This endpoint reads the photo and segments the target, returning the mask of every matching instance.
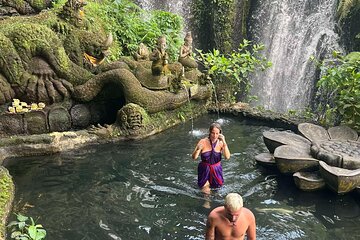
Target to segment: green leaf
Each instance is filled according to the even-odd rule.
[[[21,235],[22,233],[19,231],[15,231],[13,232],[12,232],[10,237],[12,238],[16,238],[16,237]]]
[[[23,222],[27,221],[29,218],[23,215],[19,214],[17,214],[17,217],[18,221]]]
[[[26,223],[24,222],[20,222],[19,221],[18,226],[20,230],[24,229],[24,228],[26,225]]]
[[[29,225],[28,232],[31,238],[35,239],[37,234],[37,228],[34,226],[30,226]]]
[[[16,221],[12,221],[6,226],[9,227],[18,225],[18,222]]]

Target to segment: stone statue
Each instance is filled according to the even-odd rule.
[[[149,60],[149,54],[150,54],[148,49],[145,44],[141,43],[140,42],[138,49],[138,50],[134,55],[134,59],[138,61],[141,60]]]
[[[119,110],[117,119],[118,123],[122,129],[131,130],[137,130],[143,127],[143,114],[146,112],[140,107],[141,106],[131,103],[126,105],[121,109]]]
[[[132,103],[137,104],[150,114],[166,110],[173,110],[185,104],[189,101],[189,94],[187,89],[180,89],[175,92],[166,91],[172,78],[179,77],[182,67],[180,63],[167,65],[168,56],[165,50],[167,40],[163,37],[158,40],[158,47],[153,54],[154,61],[135,61],[125,56],[122,60],[108,63],[106,60],[113,38],[111,34],[90,24],[83,12],[84,0],[67,0],[61,11],[44,11],[31,17],[17,16],[9,17],[0,21],[0,77],[0,135],[17,134],[35,134],[56,131],[65,131],[71,128],[84,127],[89,124],[103,123],[105,119],[102,108],[97,109],[96,101],[100,99],[105,102],[114,98],[113,93],[110,89],[118,86],[120,102]],[[27,112],[17,112],[10,114],[6,109],[14,98],[28,104],[44,102],[47,107],[41,110],[32,109]],[[204,99],[210,97],[206,94],[208,90],[207,86],[202,86],[202,91],[196,96],[190,96],[190,98]],[[88,104],[84,109],[79,117],[77,104]],[[150,68],[152,63],[159,75],[154,75]],[[152,82],[144,85],[144,79]],[[171,71],[175,76],[166,73]],[[194,80],[198,79],[194,74]],[[102,117],[92,117],[98,115]]]
[[[157,47],[152,53],[150,57],[151,62],[152,60],[152,65],[151,70],[152,68],[152,74],[157,76],[161,75],[165,75],[170,72],[167,68],[168,60],[168,55],[166,51],[166,40],[165,36],[160,36],[157,42]]]
[[[197,68],[198,66],[198,65],[192,56],[192,41],[193,41],[192,37],[191,32],[187,32],[185,37],[184,39],[184,43],[181,47],[178,61],[186,68]]]

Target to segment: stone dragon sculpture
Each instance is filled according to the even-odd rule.
[[[152,78],[150,69],[146,69],[143,63],[128,59],[109,64],[103,63],[109,53],[109,49],[113,40],[111,34],[106,34],[103,29],[93,29],[85,17],[83,7],[87,4],[82,0],[68,0],[60,12],[44,11],[32,17],[19,16],[6,18],[0,21],[0,105],[8,104],[12,99],[16,98],[26,102],[43,102],[49,105],[64,102],[70,100],[78,102],[89,102],[98,96],[107,84],[111,84],[117,87],[118,91],[122,92],[125,103],[134,103],[145,109],[149,113],[155,113],[161,111],[174,109],[186,103],[190,98],[203,99],[210,97],[208,87],[200,85],[197,91],[189,96],[189,88],[183,88],[176,92],[164,91],[156,91],[143,87],[138,77]],[[23,2],[34,6],[34,1],[27,0]],[[48,1],[42,0],[43,6],[48,6]],[[0,5],[12,2],[3,0]],[[200,76],[195,74],[195,78]]]

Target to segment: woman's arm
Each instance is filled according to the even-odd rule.
[[[204,140],[200,140],[196,146],[192,154],[192,157],[195,161],[201,153],[203,148],[203,144],[202,141]]]
[[[222,151],[224,155],[225,160],[226,159],[229,159],[231,154],[230,153],[229,149],[225,140],[225,136],[221,134],[219,136],[219,140],[222,141],[223,145],[222,143]]]

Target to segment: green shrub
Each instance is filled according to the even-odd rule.
[[[215,49],[211,52],[205,53],[197,49],[199,55],[197,59],[202,62],[215,85],[221,85],[226,84],[231,85],[234,87],[242,87],[242,89],[238,89],[244,94],[248,93],[251,87],[251,85],[248,80],[249,74],[254,72],[257,70],[265,70],[273,64],[258,52],[264,49],[264,45],[253,44],[249,41],[245,39],[239,46],[239,48],[228,54],[222,54],[219,50]]]
[[[86,7],[86,16],[94,25],[99,18],[106,29],[114,34],[119,45],[116,53],[116,57],[126,55],[133,55],[137,50],[140,43],[144,43],[148,47],[150,51],[155,48],[158,37],[163,35],[166,36],[169,56],[173,60],[177,59],[179,50],[182,43],[181,34],[183,27],[183,21],[181,17],[175,14],[168,12],[156,10],[157,11],[148,11],[142,10],[139,6],[128,0],[103,0],[101,4],[94,2],[90,2]]]
[[[8,224],[8,228],[10,228],[11,232],[11,238],[17,240],[40,240],[45,239],[46,235],[46,231],[41,224],[35,224],[35,223],[32,217],[27,217],[20,214],[14,214],[17,216],[17,220],[13,221]]]
[[[317,84],[318,90],[318,95],[327,96],[322,98],[327,100],[321,103],[318,110],[325,113],[320,120],[326,123],[333,122],[337,115],[339,115],[341,122],[360,130],[360,52],[355,52],[351,53],[345,57],[334,51],[334,56],[336,60],[320,64],[321,69],[324,74],[318,82]]]

